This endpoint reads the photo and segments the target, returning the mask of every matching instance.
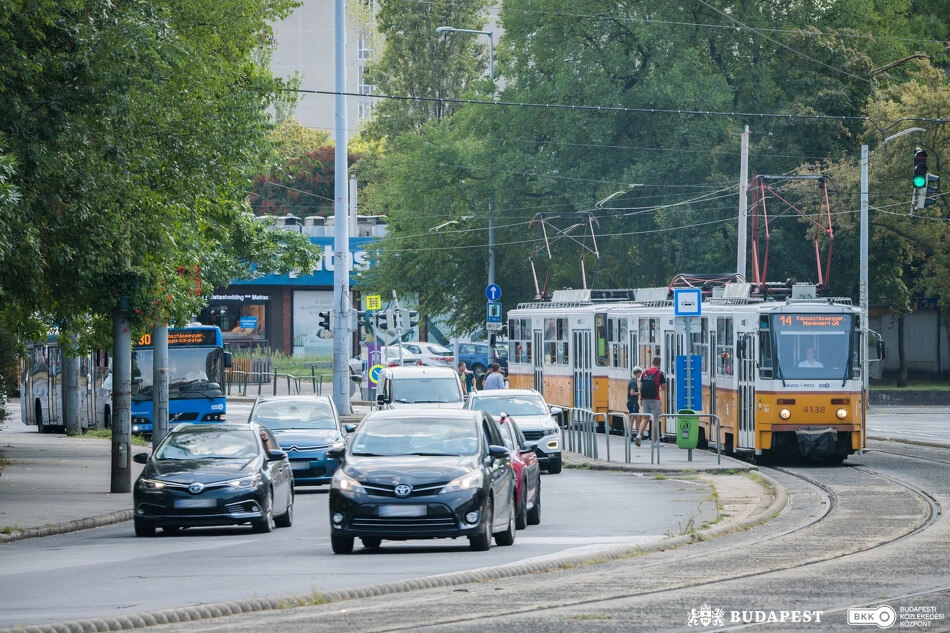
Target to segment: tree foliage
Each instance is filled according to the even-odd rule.
[[[13,0],[0,7],[0,89],[6,106],[0,111],[0,134],[5,135],[5,150],[17,160],[16,174],[8,180],[21,192],[13,222],[4,211],[1,235],[18,234],[16,242],[6,244],[0,277],[0,321],[22,336],[38,336],[51,325],[65,326],[83,335],[83,342],[104,344],[109,335],[108,317],[119,296],[130,296],[135,328],[158,322],[182,322],[197,310],[213,287],[257,272],[312,268],[313,259],[304,240],[278,233],[253,218],[245,205],[250,175],[260,170],[268,151],[269,106],[285,97],[284,84],[267,70],[267,52],[271,44],[271,23],[291,11],[293,0],[131,0],[117,4],[106,0]]]
[[[274,168],[269,174],[256,177],[251,193],[251,206],[256,215],[292,215],[300,217],[315,215],[327,216],[332,215],[335,196],[335,148],[331,146],[324,146],[290,159],[285,163]],[[348,163],[351,168],[359,159],[358,156],[348,154]]]

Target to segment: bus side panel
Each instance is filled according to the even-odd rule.
[[[547,404],[570,408],[574,408],[573,397],[573,377],[570,375],[553,375],[549,372],[544,374],[544,398]]]

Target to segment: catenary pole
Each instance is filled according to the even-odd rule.
[[[335,0],[335,82],[337,93],[335,97],[335,188],[334,219],[335,223],[334,244],[333,345],[333,400],[340,414],[347,414],[351,412],[348,377],[348,363],[352,341],[350,317],[349,269],[349,248],[347,134],[346,91],[346,37],[345,0]]]
[[[862,407],[862,428],[866,435],[867,423],[867,403],[869,383],[868,345],[869,279],[868,281],[869,251],[869,189],[868,174],[869,154],[868,145],[861,145],[860,181],[860,272],[859,297],[861,313],[861,343],[862,347],[861,360],[861,375],[863,388]]]
[[[747,251],[748,203],[747,195],[748,189],[748,157],[749,127],[747,124],[741,136],[740,179],[739,211],[738,228],[737,271],[744,279],[746,274],[746,255]]]
[[[169,418],[168,367],[168,324],[154,325],[152,334],[153,356],[153,404],[152,419],[153,423],[152,444],[154,450],[168,432]]]
[[[131,491],[130,447],[131,443],[131,330],[129,320],[129,298],[124,296],[119,299],[113,314],[113,348],[114,352],[112,457],[111,470],[111,493],[127,493]]]

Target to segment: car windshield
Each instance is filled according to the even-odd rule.
[[[421,377],[419,378],[404,378],[392,381],[392,401],[402,403],[450,403],[463,401],[458,381],[454,378],[441,378]]]
[[[433,455],[474,455],[479,449],[477,429],[474,419],[450,419],[402,417],[398,418],[372,419],[364,420],[350,442],[350,454],[358,456]]]
[[[155,453],[156,460],[224,459],[246,459],[255,457],[258,453],[258,443],[251,428],[245,429],[227,430],[219,428],[197,428],[168,434]]]
[[[427,345],[426,347],[429,352],[434,355],[441,356],[449,356],[453,354],[452,350],[450,350],[444,347],[436,345]]]
[[[286,400],[261,401],[255,408],[250,421],[259,423],[273,430],[286,429],[337,429],[336,423],[331,405],[326,401],[314,399],[294,399]]]
[[[520,415],[546,415],[548,410],[544,402],[539,396],[525,395],[520,396],[512,395],[497,397],[480,396],[476,395],[472,399],[470,408],[480,410],[495,416],[505,413],[513,416]]]

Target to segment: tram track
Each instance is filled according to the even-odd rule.
[[[400,631],[423,630],[478,621],[481,625],[488,620],[502,619],[527,615],[537,612],[552,613],[567,611],[581,607],[603,607],[617,602],[654,596],[666,599],[673,592],[700,589],[706,590],[732,582],[767,577],[807,568],[834,560],[839,561],[887,547],[918,534],[930,527],[943,511],[940,504],[930,495],[919,487],[895,477],[868,468],[852,466],[853,470],[881,478],[908,491],[923,501],[927,511],[918,523],[902,533],[872,545],[843,553],[839,551],[814,559],[771,568],[730,575],[697,582],[669,585],[650,591],[633,591],[617,593],[607,596],[566,601],[556,605],[537,605],[484,615],[449,618],[423,625],[399,626],[375,629],[381,633],[394,633]],[[664,566],[682,564],[698,559],[719,556],[797,534],[828,520],[839,507],[839,496],[830,486],[804,474],[780,466],[772,469],[798,479],[820,490],[824,499],[824,507],[821,512],[796,526],[783,531],[711,551],[692,554],[678,558],[674,561],[659,561],[629,566],[631,572]],[[931,591],[938,592],[947,588],[940,587]]]

